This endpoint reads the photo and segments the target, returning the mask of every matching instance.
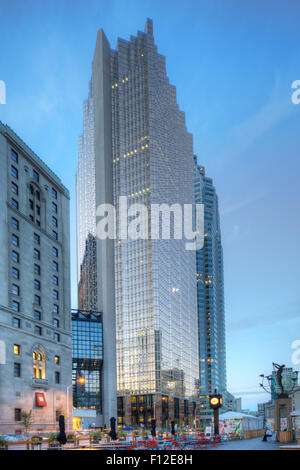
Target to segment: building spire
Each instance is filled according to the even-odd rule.
[[[147,18],[144,30],[144,32],[152,36],[153,34],[153,20],[148,18]]]

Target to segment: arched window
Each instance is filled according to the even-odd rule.
[[[42,349],[41,347],[36,347],[33,351],[33,376],[34,378],[45,379],[45,353]]]

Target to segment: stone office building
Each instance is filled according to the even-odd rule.
[[[58,416],[63,413],[71,424],[72,398],[71,384],[72,376],[72,362],[70,308],[69,193],[60,180],[46,165],[9,127],[0,123],[0,337],[0,433],[16,433],[23,432],[21,424],[21,412],[32,410],[33,421],[32,430],[49,430],[56,429]]]

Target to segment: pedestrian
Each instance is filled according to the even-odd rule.
[[[264,434],[262,441],[267,441],[268,436],[269,437],[272,437],[272,434],[270,430],[269,429],[265,429]]]
[[[57,441],[62,445],[66,444],[67,440],[65,432],[65,420],[64,415],[60,415],[59,418],[59,433],[57,437]]]

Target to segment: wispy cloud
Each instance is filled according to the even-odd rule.
[[[279,123],[287,118],[295,112],[295,106],[291,105],[289,81],[287,79],[288,74],[286,70],[286,77],[278,73],[273,84],[267,92],[266,97],[266,102],[251,116],[244,121],[239,123],[232,127],[223,141],[221,150],[217,153],[216,162],[216,166],[232,164],[235,159],[240,157],[256,140]]]
[[[242,317],[231,320],[228,326],[231,330],[243,330],[251,328],[256,328],[259,326],[274,325],[284,321],[285,323],[289,321],[300,317],[300,299],[293,301],[288,304],[280,305],[274,308],[274,306],[270,306],[266,308],[264,314],[255,312],[250,313],[248,312],[246,317]]]
[[[256,203],[264,197],[264,193],[255,191],[256,192],[250,193],[244,197],[244,198],[237,201],[235,200],[229,202],[225,202],[222,204],[220,204],[220,212],[222,216],[225,215],[238,211],[254,203]]]

